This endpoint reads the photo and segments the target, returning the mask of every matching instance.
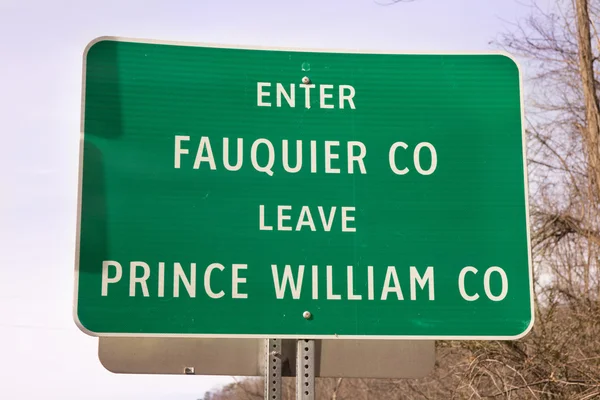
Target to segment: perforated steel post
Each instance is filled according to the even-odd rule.
[[[265,341],[266,345],[265,352],[265,370],[264,374],[265,380],[265,400],[281,400],[282,378],[282,349],[281,340],[277,339],[270,339]]]
[[[296,399],[301,400],[315,400],[315,340],[298,340],[297,344],[296,363],[297,361],[296,374]]]

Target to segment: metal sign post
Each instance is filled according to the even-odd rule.
[[[265,341],[265,363],[264,380],[265,400],[281,400],[282,378],[282,347],[279,339],[270,339]]]
[[[315,340],[297,340],[296,363],[296,400],[314,400],[316,388],[315,385]]]
[[[300,339],[296,341],[296,350],[295,354],[296,362],[296,400],[315,400],[315,366],[316,362],[315,355],[315,341],[308,339]],[[289,355],[284,353],[282,340],[274,339],[265,340],[264,396],[265,400],[281,400],[283,369],[283,361],[288,359]]]

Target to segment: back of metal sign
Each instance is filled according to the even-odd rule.
[[[99,359],[104,367],[113,373],[146,374],[185,374],[208,375],[252,376],[263,376],[264,341],[260,339],[216,339],[128,337],[99,337]],[[417,378],[426,376],[433,370],[435,359],[435,341],[322,340],[316,341],[315,352],[315,375],[321,377],[392,378]],[[295,376],[295,340],[282,340],[283,361],[282,370],[284,376]]]
[[[435,341],[403,341],[397,342],[393,341],[335,340],[324,340],[317,343],[315,356],[318,361],[316,365],[316,376],[327,377],[372,378],[422,378],[432,372],[435,362]]]

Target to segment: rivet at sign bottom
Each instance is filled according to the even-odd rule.
[[[309,311],[306,311],[303,313],[303,317],[306,319],[310,319],[312,315]]]

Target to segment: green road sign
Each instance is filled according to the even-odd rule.
[[[389,54],[229,48],[104,38],[89,44],[85,57],[75,317],[82,330],[94,335],[235,337],[509,339],[523,336],[533,325],[531,272],[520,76],[516,63],[504,54]]]

